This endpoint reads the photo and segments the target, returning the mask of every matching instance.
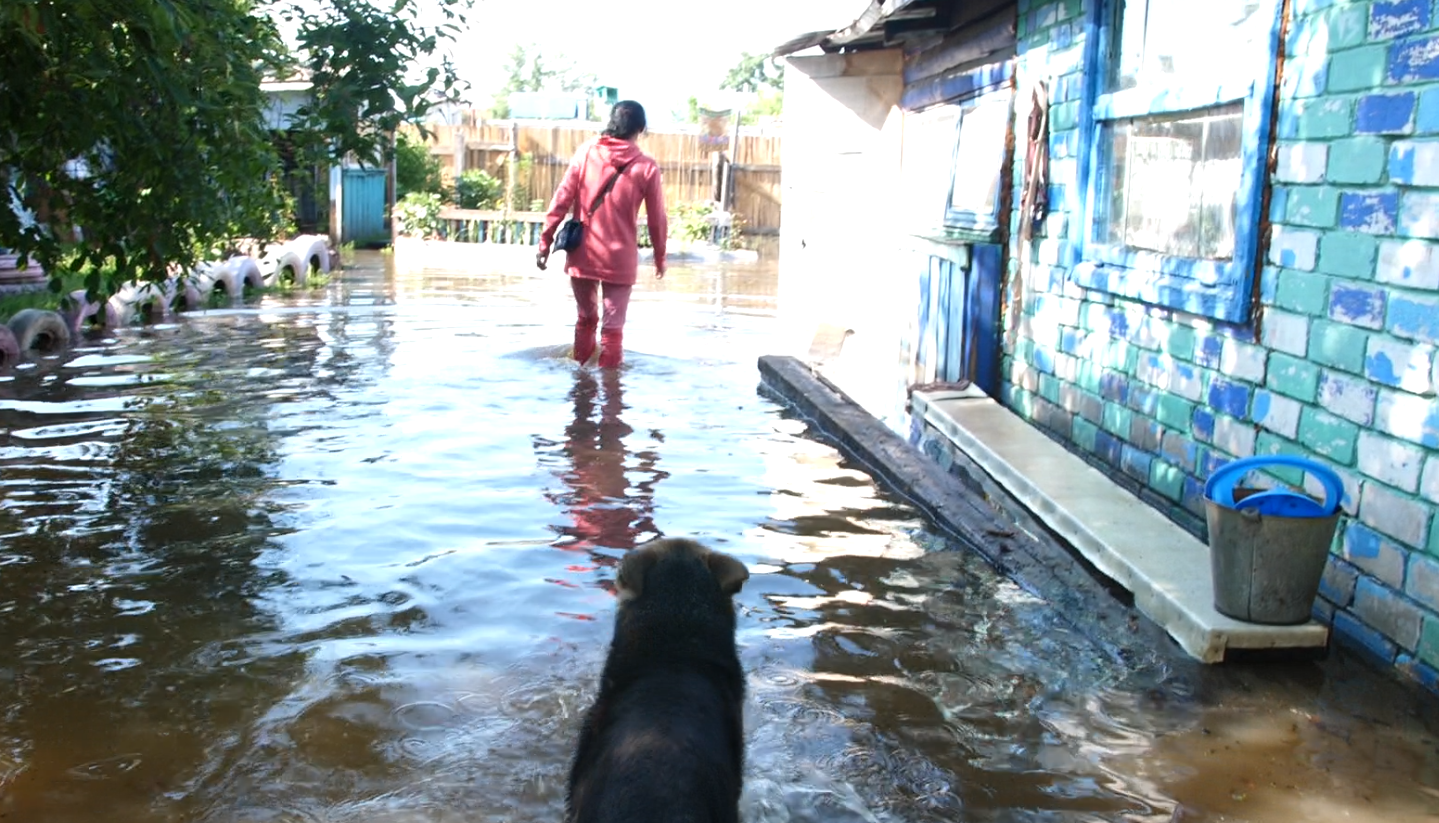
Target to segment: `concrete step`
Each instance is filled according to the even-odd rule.
[[[1244,622],[1221,615],[1214,607],[1209,547],[1018,416],[976,390],[913,394],[913,412],[946,436],[1051,529],[1067,541],[1104,574],[1134,594],[1135,606],[1167,631],[1187,653],[1204,662],[1221,662],[1230,650],[1285,650],[1325,648],[1328,638],[1328,627],[1314,621],[1295,626],[1271,626]]]

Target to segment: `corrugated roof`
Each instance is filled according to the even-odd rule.
[[[935,19],[937,29],[942,29],[952,9],[957,4],[956,0],[871,0],[852,23],[842,29],[809,33],[792,39],[775,48],[772,54],[777,57],[792,54],[817,46],[826,51],[851,50],[892,46],[891,32],[887,32],[885,24],[902,21]]]

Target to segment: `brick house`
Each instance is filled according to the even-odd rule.
[[[1203,481],[1221,463],[1251,454],[1294,454],[1335,467],[1345,482],[1344,512],[1314,614],[1341,641],[1439,690],[1439,245],[1439,22],[1430,3],[1413,0],[1227,0],[1205,6],[1171,0],[891,0],[871,3],[849,28],[799,37],[776,51],[788,55],[781,302],[802,328],[829,321],[855,330],[850,363],[832,368],[833,380],[884,421],[905,427],[900,388],[925,380],[966,378],[1195,534],[1203,536]],[[1030,117],[1047,111],[1047,168],[1027,146]],[[837,198],[886,208],[838,209]]]

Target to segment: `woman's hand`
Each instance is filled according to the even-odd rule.
[[[661,264],[656,266],[655,271],[655,278],[658,280],[663,280],[665,276],[667,269],[665,265]]]
[[[536,264],[538,269],[542,271],[546,270],[547,266],[548,252],[543,250],[536,253]]]

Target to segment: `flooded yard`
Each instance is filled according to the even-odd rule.
[[[635,293],[623,372],[599,374],[562,359],[573,310],[562,276],[474,269],[394,271],[392,257],[366,252],[326,289],[92,339],[0,379],[0,821],[24,822],[387,823],[560,820],[568,759],[610,637],[614,564],[624,551],[656,535],[691,536],[744,559],[753,574],[738,598],[740,655],[749,677],[746,821],[1421,821],[1439,817],[1439,703],[1374,672],[1342,650],[1320,663],[1203,668],[1163,649],[1146,661],[1118,662],[972,554],[958,551],[757,389],[756,356],[774,350],[776,277],[772,268],[680,269]]]

